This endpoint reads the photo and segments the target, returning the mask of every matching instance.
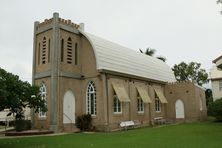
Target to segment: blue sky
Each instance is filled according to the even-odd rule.
[[[120,44],[127,47],[137,50],[140,48],[145,50],[148,46],[157,50],[156,56],[161,55],[167,57],[167,64],[172,67],[174,64],[178,64],[182,61],[188,62],[193,61],[200,62],[207,71],[212,67],[212,60],[222,54],[222,16],[219,11],[222,10],[221,6],[216,4],[216,0],[188,0],[184,1],[172,0],[108,0],[46,0],[40,0],[36,1],[28,0],[17,0],[13,1],[1,1],[0,10],[0,67],[20,76],[24,80],[31,82],[32,65],[33,35],[33,27],[34,21],[42,21],[46,18],[51,18],[54,12],[58,12],[62,18],[69,19],[76,23],[85,23],[85,31]]]

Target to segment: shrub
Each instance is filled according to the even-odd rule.
[[[212,116],[216,118],[216,121],[222,122],[222,98],[221,98],[217,100],[216,101],[209,104],[208,109],[208,115]]]
[[[76,126],[82,131],[86,131],[91,129],[92,125],[92,119],[90,114],[83,114],[85,115],[78,116],[76,119]]]
[[[31,128],[31,121],[29,120],[16,120],[15,123],[15,127],[16,131],[30,130]]]

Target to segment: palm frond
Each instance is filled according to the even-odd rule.
[[[164,62],[166,62],[166,57],[160,56],[156,57],[156,58],[163,61]]]
[[[147,48],[145,52],[146,55],[153,56],[155,54],[156,50],[155,49]]]

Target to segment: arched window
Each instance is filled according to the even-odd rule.
[[[144,113],[144,103],[141,97],[138,92],[137,90],[137,109],[138,113]]]
[[[43,83],[45,82],[43,82],[40,87],[40,91],[41,99],[43,100],[47,100],[47,92],[46,85]],[[39,109],[39,117],[46,117],[46,112],[41,111],[41,109]]]
[[[67,62],[68,64],[72,64],[72,39],[69,37],[67,41]]]
[[[42,43],[42,57],[41,55],[42,59],[42,64],[45,64],[46,62],[46,37],[44,37]]]
[[[155,93],[155,111],[157,112],[161,112],[161,103],[157,95]]]
[[[87,95],[86,104],[87,110],[86,110],[88,114],[94,115],[95,117],[96,113],[96,91],[95,84],[91,81],[90,81],[87,88]]]
[[[114,106],[113,110],[114,108],[114,113],[118,113],[116,114],[122,113],[122,104],[119,99],[118,96],[117,96],[115,91],[114,90],[113,99],[113,108]]]

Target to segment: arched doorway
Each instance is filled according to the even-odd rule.
[[[64,96],[63,105],[63,122],[64,124],[71,123],[75,123],[75,98],[72,92],[72,90],[71,92],[70,90],[66,92]]]
[[[183,101],[179,100],[177,100],[175,104],[176,120],[177,119],[184,119],[184,115],[185,117],[184,112],[184,105]]]

